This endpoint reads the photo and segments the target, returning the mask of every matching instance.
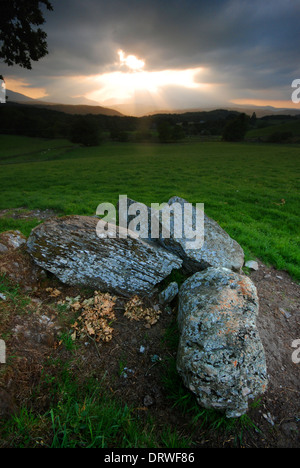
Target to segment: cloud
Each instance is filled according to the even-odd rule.
[[[198,77],[194,76],[194,83],[210,83],[212,92],[196,86],[192,90],[173,82],[160,87],[160,92],[166,101],[176,106],[186,100],[189,107],[191,102],[215,102],[219,99],[227,102],[233,99],[262,99],[265,92],[269,99],[289,99],[288,94],[292,80],[300,76],[298,44],[296,40],[299,28],[300,3],[293,0],[212,0],[164,0],[112,0],[108,1],[98,0],[52,0],[55,12],[45,12],[47,21],[44,27],[48,34],[49,55],[34,65],[33,71],[16,68],[1,67],[2,73],[17,78],[21,78],[34,87],[45,89],[47,93],[60,99],[75,95],[85,95],[94,91],[92,76],[116,77],[116,73],[130,73],[135,69],[124,66],[129,56],[135,57],[136,70],[141,70],[146,73],[157,73],[169,70],[181,72],[199,69]],[[91,88],[82,92],[83,83],[77,77],[88,77]],[[99,96],[106,85],[101,81],[98,90]],[[117,51],[122,51],[123,67]]]
[[[6,88],[12,90],[12,88],[15,92],[23,94],[33,99],[40,99],[46,97],[47,95],[45,88],[37,87],[36,87],[22,79],[16,79],[8,77],[7,79],[6,77]]]

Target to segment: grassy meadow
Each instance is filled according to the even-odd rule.
[[[169,144],[105,143],[97,147],[83,148],[64,140],[51,140],[23,137],[0,135],[0,210],[22,207],[30,209],[53,209],[62,214],[94,215],[98,204],[105,202],[117,203],[119,195],[124,195],[147,204],[167,201],[171,196],[178,195],[194,203],[204,203],[206,214],[214,219],[234,238],[239,242],[245,251],[246,259],[259,259],[280,269],[287,270],[295,279],[300,280],[299,217],[299,166],[300,156],[299,145],[282,145],[247,143],[197,142]],[[26,236],[38,221],[18,220],[5,216],[0,218],[0,231],[19,228]]]
[[[16,208],[23,208],[24,212],[36,209],[53,209],[60,215],[67,214],[95,215],[98,204],[105,202],[117,203],[120,194],[148,204],[166,202],[171,196],[178,195],[194,203],[204,203],[206,214],[216,220],[244,248],[246,260],[258,258],[268,264],[288,271],[296,280],[300,281],[299,216],[299,145],[210,142],[189,142],[172,144],[105,143],[97,147],[84,148],[62,139],[56,140],[0,135],[0,211],[0,232],[17,228],[27,235],[41,221],[11,216]],[[31,373],[18,376],[22,390],[20,410],[0,428],[0,447],[30,448],[41,447],[61,448],[96,447],[140,448],[144,447],[189,448],[198,443],[196,430],[201,431],[201,439],[210,441],[213,433],[223,445],[231,440],[234,446],[243,446],[249,434],[259,431],[254,422],[247,414],[239,418],[228,419],[221,413],[199,407],[194,397],[184,386],[176,371],[176,352],[178,341],[176,322],[171,321],[163,332],[160,344],[160,381],[170,407],[164,414],[166,419],[157,419],[156,413],[133,407],[121,400],[111,387],[105,372],[101,378],[86,363],[84,342],[72,340],[68,326],[77,318],[61,305],[51,304],[67,331],[61,335],[58,351],[44,360],[37,383],[33,360]],[[17,285],[12,285],[4,275],[0,276],[0,292],[6,296],[1,313],[2,338],[9,341],[11,332],[7,325],[17,315],[29,318],[37,306]],[[128,345],[126,340],[124,348],[120,347],[120,354],[116,354],[121,371],[130,354],[126,355]],[[6,370],[13,373],[17,362],[14,355],[9,357]],[[251,404],[253,411],[260,405],[259,399]],[[150,340],[148,330],[143,332],[143,340]],[[111,379],[119,379],[116,375],[112,372]]]

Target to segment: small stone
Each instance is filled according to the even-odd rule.
[[[17,249],[19,248],[26,243],[26,237],[19,231],[7,231],[0,234],[1,243],[0,245],[5,246],[8,250],[13,249]],[[5,253],[5,249],[4,248],[4,252],[1,252],[2,248],[4,247],[0,248],[0,253]]]
[[[274,426],[275,423],[274,420],[273,416],[272,416],[269,411],[267,414],[263,414],[263,416],[266,420],[267,422],[273,426]]]
[[[245,264],[246,267],[252,270],[253,270],[257,271],[259,268],[258,263],[255,261],[247,261]]]
[[[159,301],[161,305],[169,304],[175,298],[178,293],[179,290],[178,285],[176,282],[173,282],[169,284],[168,287],[159,294]]]
[[[291,317],[291,314],[284,309],[283,308],[279,308],[280,313],[282,313],[287,319]]]

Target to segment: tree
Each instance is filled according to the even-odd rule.
[[[176,123],[173,129],[172,136],[172,137],[174,141],[178,141],[184,139],[185,137],[185,132],[182,126],[177,124]]]
[[[245,113],[241,114],[233,120],[230,120],[223,130],[223,135],[222,133],[223,140],[228,141],[243,141],[248,128],[248,124],[249,118]]]
[[[79,117],[75,117],[70,129],[70,138],[71,142],[81,144],[85,146],[96,146],[100,144],[101,138],[101,132],[97,125],[95,121],[91,119],[87,116],[81,116]]]
[[[0,57],[7,65],[11,66],[15,64],[27,69],[32,69],[31,61],[37,61],[43,57],[48,53],[47,46],[47,35],[39,26],[45,23],[40,4],[44,4],[49,11],[54,10],[49,0],[1,0],[0,5]]]
[[[257,119],[256,113],[254,111],[250,119],[250,124],[254,126],[255,126]]]
[[[167,143],[171,141],[172,141],[173,138],[172,137],[173,127],[169,121],[168,121],[162,120],[164,121],[159,122],[157,126],[158,134],[159,141],[162,143]]]

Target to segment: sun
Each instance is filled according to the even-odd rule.
[[[145,65],[145,61],[138,58],[134,55],[128,55],[126,56],[123,50],[119,50],[118,53],[121,65],[126,65],[130,70],[134,71],[138,71],[143,69]]]

